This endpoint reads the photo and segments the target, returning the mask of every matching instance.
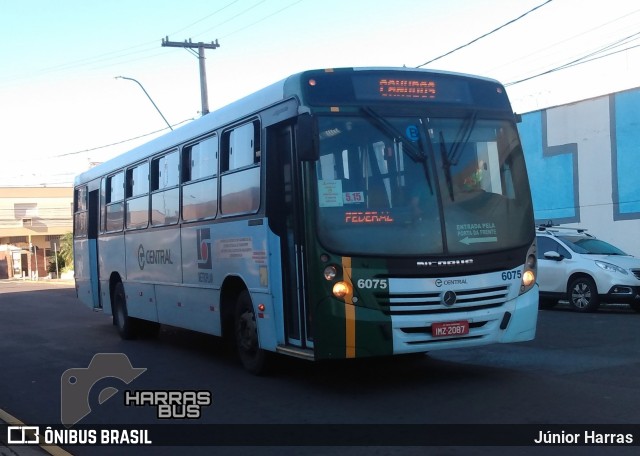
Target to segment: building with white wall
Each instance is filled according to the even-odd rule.
[[[612,243],[628,253],[640,257],[640,87],[595,98],[524,114],[519,129],[525,153],[533,196],[536,222],[552,221],[556,224],[587,228],[589,233]]]

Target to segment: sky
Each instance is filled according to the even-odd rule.
[[[177,126],[202,116],[198,59],[186,49],[160,46],[163,39],[209,43],[218,40],[219,48],[205,51],[209,107],[212,111],[287,76],[307,69],[363,66],[418,67],[476,74],[496,79],[505,84],[515,112],[525,113],[640,86],[640,5],[634,0],[379,0],[190,0],[186,2],[155,0],[0,0],[0,186],[70,186],[75,175],[87,169],[92,163],[105,161],[168,131],[168,126],[136,82],[115,78],[120,75],[139,81],[170,124]],[[569,68],[544,73],[574,63]]]

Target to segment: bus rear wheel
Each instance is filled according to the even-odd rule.
[[[129,340],[136,338],[135,323],[136,323],[134,319],[128,316],[126,301],[126,296],[123,284],[119,281],[115,287],[114,291],[113,308],[113,318],[119,334],[122,339]]]
[[[250,372],[257,375],[265,373],[267,368],[268,353],[260,348],[257,330],[257,323],[250,295],[248,291],[244,290],[240,294],[237,300],[236,307],[234,332],[238,355],[245,369]]]

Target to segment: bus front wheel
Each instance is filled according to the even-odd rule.
[[[236,304],[235,323],[235,340],[239,357],[245,369],[250,372],[257,375],[266,372],[268,353],[260,348],[258,339],[256,318],[249,292],[245,290],[240,293]]]
[[[128,314],[126,302],[126,296],[123,284],[119,281],[115,287],[114,292],[113,313],[114,323],[116,326],[119,334],[122,339],[126,340],[135,339],[135,322]]]

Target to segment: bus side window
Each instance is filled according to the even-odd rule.
[[[122,171],[107,177],[106,182],[106,193],[105,198],[106,208],[105,231],[109,232],[122,230],[124,217],[124,197],[125,193],[124,184],[124,172]]]
[[[74,193],[74,237],[87,237],[87,221],[88,214],[87,212],[88,206],[87,202],[88,196],[87,186],[77,187]]]
[[[149,164],[146,162],[130,168],[126,172],[126,217],[125,224],[127,229],[133,229],[146,228],[148,225],[148,202],[149,180]]]
[[[248,213],[255,213],[259,209],[260,201],[260,163],[261,159],[260,140],[260,124],[257,120],[226,131],[222,137],[221,162],[221,202],[220,207],[222,215],[228,215]]]
[[[218,136],[213,136],[201,142],[185,147],[182,152],[182,178],[183,182],[182,195],[182,216],[185,221],[202,219],[215,217],[217,212],[217,183],[218,147]]]
[[[151,171],[150,175],[151,191],[151,224],[154,226],[172,224],[177,223],[179,218],[179,157],[177,151],[173,151],[165,155],[151,160]]]

